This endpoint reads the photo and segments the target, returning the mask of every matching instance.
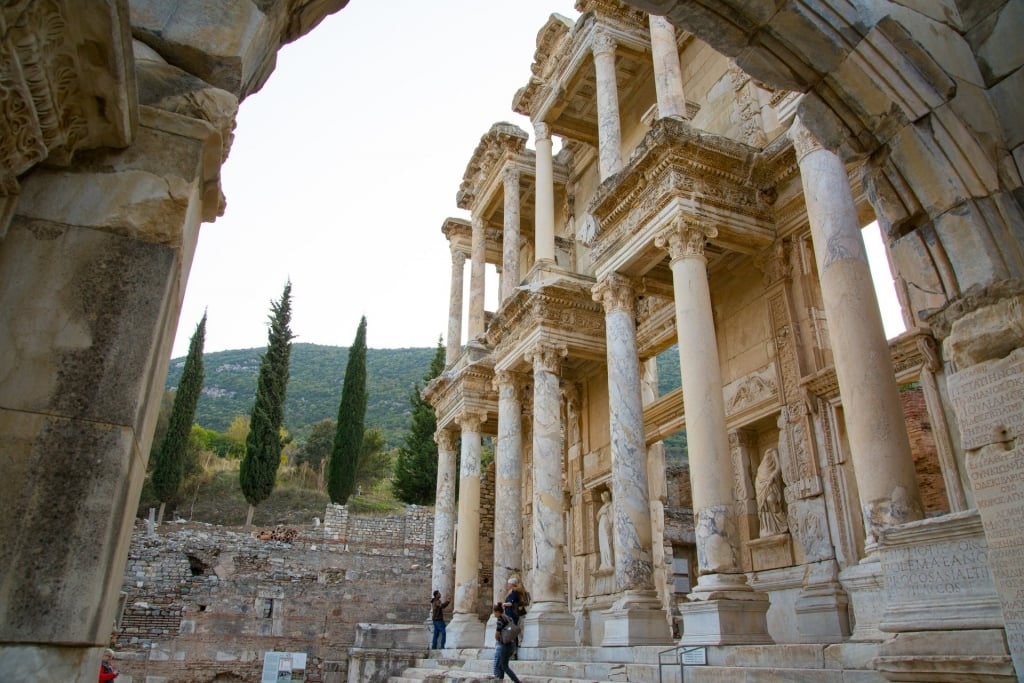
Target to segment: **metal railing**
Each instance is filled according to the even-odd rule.
[[[658,677],[659,683],[664,683],[663,678],[663,666],[670,665],[674,666],[678,664],[680,676],[679,677],[679,683],[684,683],[685,679],[685,667],[687,663],[683,660],[687,654],[705,650],[705,646],[679,646],[668,649],[658,652]],[[672,661],[665,661],[665,655],[672,655]]]

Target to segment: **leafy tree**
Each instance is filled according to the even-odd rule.
[[[329,464],[328,493],[332,502],[344,505],[354,490],[359,457],[363,444],[367,400],[366,379],[366,319],[363,315],[359,324],[355,339],[349,351],[338,414],[336,432]]]
[[[329,458],[333,448],[334,436],[336,432],[336,421],[332,419],[325,419],[313,425],[309,436],[299,449],[296,458],[296,463],[300,465],[305,464],[315,471],[319,471],[323,462]]]
[[[252,410],[244,457],[240,465],[239,477],[242,491],[249,505],[245,526],[250,526],[255,506],[267,498],[273,490],[279,465],[282,446],[281,428],[284,421],[284,408],[289,372],[292,333],[290,329],[291,307],[291,281],[285,285],[280,301],[271,303],[271,309],[267,351],[261,358],[255,402]]]
[[[409,397],[411,408],[411,422],[398,453],[392,485],[395,496],[403,502],[429,506],[435,502],[438,452],[434,436],[437,427],[436,414],[432,405],[421,397],[421,386],[417,384]],[[438,376],[444,370],[445,350],[439,338],[434,357],[423,379],[425,385]]]
[[[175,395],[166,433],[161,443],[152,474],[153,490],[160,502],[158,521],[162,523],[166,502],[176,502],[183,479],[186,453],[189,446],[196,409],[204,378],[203,358],[206,318],[205,312],[191,339],[183,373]]]
[[[382,431],[375,427],[365,431],[355,479],[357,492],[360,488],[367,490],[373,488],[377,483],[391,474],[392,468],[392,454],[386,447],[386,441]]]

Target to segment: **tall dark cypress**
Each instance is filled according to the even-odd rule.
[[[437,426],[435,409],[421,395],[422,388],[418,383],[410,394],[411,417],[410,426],[398,451],[392,487],[395,496],[406,504],[431,505],[435,503],[438,451],[434,436]],[[426,385],[444,370],[445,350],[439,339],[435,355],[423,379]]]
[[[190,341],[189,349],[174,398],[167,430],[157,453],[151,477],[154,492],[160,503],[160,521],[162,521],[165,505],[177,500],[184,474],[184,463],[197,406],[204,380],[203,351],[205,336],[206,313],[205,312]]]
[[[344,505],[353,492],[360,453],[362,449],[365,428],[364,424],[367,400],[366,375],[366,317],[362,316],[355,339],[349,351],[337,421],[337,427],[329,466],[328,493],[332,502]]]
[[[284,421],[284,407],[289,373],[292,333],[290,329],[291,307],[291,284],[288,280],[279,301],[271,303],[267,351],[261,358],[255,401],[250,420],[250,430],[246,439],[245,455],[240,465],[240,481],[242,492],[250,505],[246,525],[251,524],[254,507],[267,498],[273,492],[282,448],[280,430]]]

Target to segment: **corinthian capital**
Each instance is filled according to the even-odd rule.
[[[671,227],[667,229],[655,238],[655,246],[668,250],[672,263],[683,258],[704,257],[706,240],[717,236],[717,230],[712,226],[701,225],[694,221],[679,217],[674,220]]]
[[[495,372],[493,383],[499,395],[499,399],[513,399],[517,398],[524,384],[524,378],[521,374],[508,370],[500,370]]]
[[[596,31],[592,40],[592,51],[595,56],[606,53],[614,53],[617,46],[617,42],[611,34],[603,30]]]
[[[535,141],[550,140],[550,129],[547,123],[541,121],[533,123]]]
[[[592,289],[592,298],[603,305],[606,313],[618,311],[635,315],[636,292],[632,280],[618,273],[611,273],[600,280]]]
[[[486,412],[467,411],[460,414],[456,420],[459,425],[463,433],[476,433],[480,432],[481,426],[486,420]]]
[[[447,452],[452,452],[456,449],[457,436],[453,431],[446,429],[442,429],[435,432],[434,437],[436,443],[437,443],[439,450]]]
[[[520,173],[518,169],[513,167],[506,167],[502,173],[502,177],[505,188],[510,188],[517,189],[519,184],[520,177]]]
[[[567,347],[563,344],[555,344],[548,342],[538,342],[525,354],[525,358],[528,362],[532,362],[535,371],[542,371],[557,374],[560,369],[562,359],[568,355]]]
[[[808,154],[814,151],[820,150],[824,148],[814,135],[808,130],[802,122],[798,116],[787,133],[793,144],[798,163]]]
[[[451,252],[452,258],[452,263],[455,268],[463,268],[466,260],[466,254],[458,249],[452,248]]]

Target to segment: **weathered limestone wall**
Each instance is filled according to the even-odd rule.
[[[253,532],[201,524],[164,524],[151,536],[141,522],[135,526],[122,586],[124,610],[114,637],[120,681],[143,680],[148,676],[166,677],[166,681],[207,681],[230,674],[243,681],[259,681],[264,651],[303,651],[309,656],[306,681],[343,681],[350,647],[355,643],[357,623],[422,624],[428,616],[433,525],[433,508],[410,506],[404,514],[384,517],[353,516],[343,506],[329,506],[322,527],[277,527]],[[426,650],[428,634],[424,625],[422,647]]]

